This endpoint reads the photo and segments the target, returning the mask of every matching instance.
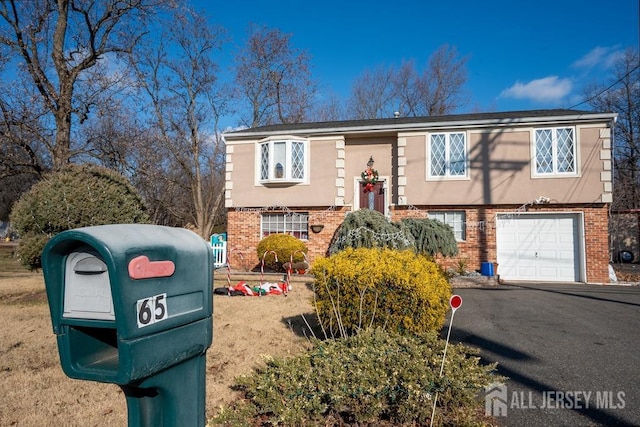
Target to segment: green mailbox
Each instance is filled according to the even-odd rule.
[[[119,384],[127,399],[129,425],[190,425],[205,425],[205,368],[206,352],[212,341],[212,306],[213,257],[209,245],[193,232],[183,229],[143,224],[120,224],[80,228],[63,232],[55,236],[43,249],[42,262],[53,327],[57,340],[63,371],[71,378]]]

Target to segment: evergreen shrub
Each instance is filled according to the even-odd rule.
[[[433,332],[417,335],[404,335],[373,327],[349,338],[323,341],[312,340],[313,346],[309,351],[291,358],[268,358],[264,367],[257,368],[253,374],[237,378],[235,388],[243,393],[243,399],[223,410],[211,421],[213,425],[251,426],[258,425],[309,426],[369,426],[428,425],[437,391],[436,426],[481,425],[484,406],[480,396],[485,386],[503,379],[493,375],[496,365],[481,365],[476,350],[462,345],[448,345],[442,378],[439,374],[445,343]]]
[[[271,234],[260,241],[257,247],[257,257],[261,264],[264,256],[265,266],[276,271],[284,271],[283,264],[287,263],[291,261],[291,255],[294,254],[293,263],[304,261],[304,256],[308,251],[307,246],[300,240],[290,235],[278,233],[279,234]],[[277,254],[277,263],[274,253]]]
[[[458,254],[458,249],[456,240],[452,227],[437,220],[425,218],[405,218],[400,221],[410,232],[414,240],[414,247],[416,252],[432,256],[434,256],[439,253],[446,257],[454,256]]]
[[[40,267],[40,255],[46,243],[56,234],[69,229],[96,225],[126,223],[145,223],[149,221],[142,199],[125,177],[113,171],[95,166],[70,166],[66,169],[52,173],[36,184],[15,203],[11,215],[11,222],[21,238],[17,254],[23,264],[31,269]]]
[[[321,324],[329,334],[341,336],[354,334],[360,330],[373,326],[415,334],[431,330],[439,330],[443,325],[451,292],[451,288],[444,274],[437,264],[426,256],[407,250],[400,251],[380,248],[348,248],[336,254],[315,260],[311,272],[314,277],[315,304]]]
[[[452,227],[437,220],[425,218],[409,218],[403,219],[399,222],[390,222],[382,213],[368,209],[361,209],[348,214],[336,232],[327,254],[332,255],[348,247],[357,248],[363,247],[372,248],[411,249],[418,253],[433,256],[440,254],[446,257],[458,255],[458,247]]]
[[[368,248],[378,247],[382,248],[386,247],[396,249],[403,249],[412,248],[414,244],[411,234],[404,228],[402,224],[390,222],[383,214],[374,210],[366,209],[362,209],[348,213],[340,226],[336,232],[328,251],[330,256],[348,247],[357,248],[363,247]]]

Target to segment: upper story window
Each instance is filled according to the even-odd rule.
[[[307,141],[287,139],[280,140],[269,140],[259,144],[259,180],[263,183],[276,183],[280,182],[293,183],[304,182],[307,178],[308,173],[307,168]]]
[[[546,128],[534,130],[534,153],[533,157],[535,162],[534,169],[535,175],[550,176],[577,175],[576,154],[576,144],[573,128]]]
[[[439,133],[431,134],[429,138],[428,145],[429,156],[428,157],[429,164],[427,166],[429,178],[466,178],[468,173],[467,168],[468,163],[467,154],[466,134],[462,132],[454,133]]]

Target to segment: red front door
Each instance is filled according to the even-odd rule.
[[[359,187],[360,194],[359,197],[360,201],[359,206],[360,209],[372,209],[377,211],[385,215],[385,198],[383,182],[377,182],[373,187],[373,191],[365,191],[367,187],[362,182]]]

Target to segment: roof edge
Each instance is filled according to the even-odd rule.
[[[271,136],[290,134],[297,135],[320,135],[340,133],[364,133],[390,131],[408,131],[429,128],[442,128],[465,127],[471,126],[480,127],[519,125],[535,123],[564,122],[576,122],[611,121],[617,118],[617,113],[607,113],[572,110],[534,110],[530,111],[491,113],[467,114],[431,117],[419,117],[391,119],[376,119],[352,121],[318,122],[303,123],[286,125],[272,125],[231,132],[223,135],[228,139],[261,138]]]

